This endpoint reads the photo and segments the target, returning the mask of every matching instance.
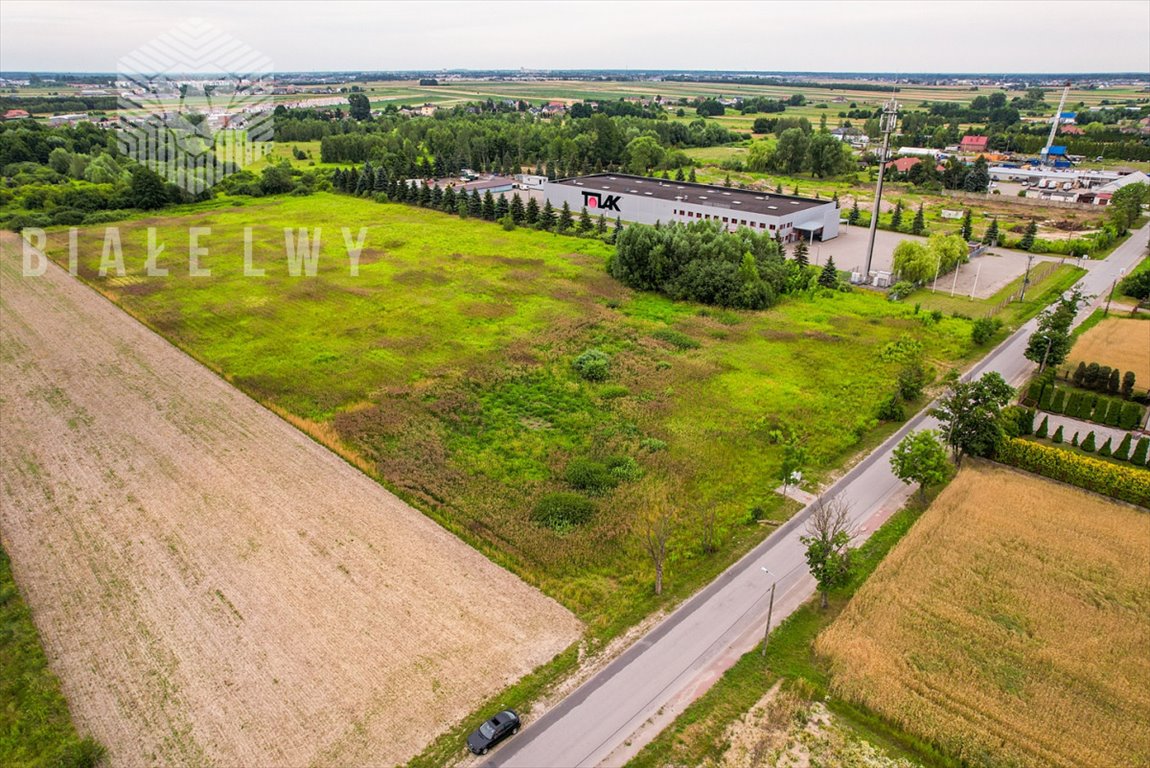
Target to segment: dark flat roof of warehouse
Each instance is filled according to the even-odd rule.
[[[833,203],[831,199],[816,199],[733,188],[727,188],[720,185],[705,184],[620,174],[600,173],[557,180],[553,183],[599,192],[637,194],[673,201],[677,199],[687,204],[719,207],[773,216],[779,216]]]

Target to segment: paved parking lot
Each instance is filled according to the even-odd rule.
[[[936,290],[971,296],[972,290],[976,298],[989,297],[1021,275],[1026,269],[1028,254],[997,247],[964,265],[956,272],[939,278]],[[842,226],[838,237],[825,242],[813,244],[810,257],[812,262],[822,264],[828,256],[833,256],[836,266],[841,270],[861,271],[864,263],[868,237],[867,228]],[[894,248],[903,240],[916,240],[925,243],[926,238],[881,230],[877,230],[871,270],[890,271]],[[1034,256],[1034,263],[1041,261],[1060,261],[1060,257]],[[788,246],[788,256],[793,247]]]

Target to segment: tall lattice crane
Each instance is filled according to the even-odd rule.
[[[1041,157],[1044,164],[1050,163],[1049,153],[1057,132],[1071,83],[1067,81],[1064,88],[1058,107],[1054,115],[1050,132],[1045,146],[1041,152]]]

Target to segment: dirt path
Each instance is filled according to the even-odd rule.
[[[22,277],[18,239],[5,232],[0,267],[0,533],[79,727],[108,746],[111,765],[384,765],[402,762],[492,694],[576,640],[581,626],[570,613],[477,553],[329,452],[237,391],[53,265],[43,278]]]

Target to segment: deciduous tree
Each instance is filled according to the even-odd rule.
[[[1070,334],[1070,325],[1077,313],[1078,307],[1083,300],[1083,296],[1080,291],[1075,290],[1060,299],[1055,306],[1042,313],[1038,319],[1038,328],[1031,336],[1024,354],[1026,358],[1040,364],[1040,371],[1049,366],[1060,366],[1065,360],[1070,351],[1073,341]],[[1093,383],[1089,378],[1090,371],[1088,366],[1086,384],[1091,387]]]
[[[907,435],[895,448],[890,461],[895,475],[905,483],[919,483],[919,499],[925,499],[926,487],[944,482],[950,469],[945,449],[939,441],[939,432],[932,430],[922,430]]]
[[[930,412],[939,420],[942,434],[951,451],[956,466],[960,466],[965,455],[992,456],[1003,434],[1000,422],[1001,410],[1009,401],[1014,392],[998,372],[988,372],[976,381],[966,382],[956,379],[951,382],[946,393],[939,400],[939,405]]]
[[[806,548],[805,557],[812,575],[816,580],[821,597],[822,608],[827,609],[829,592],[846,584],[851,576],[851,551],[850,544],[853,537],[849,516],[849,506],[841,496],[829,499],[817,499],[806,527],[806,535],[799,538]]]

